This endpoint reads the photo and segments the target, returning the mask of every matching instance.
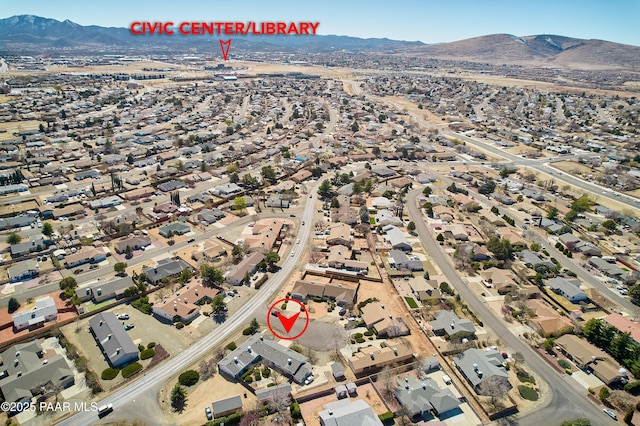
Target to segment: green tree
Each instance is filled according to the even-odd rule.
[[[427,186],[423,189],[422,193],[426,196],[428,196],[432,194],[432,190],[431,186]]]
[[[410,221],[407,226],[407,230],[410,232],[414,232],[416,230],[416,226],[414,222],[412,221]]]
[[[213,298],[211,305],[212,305],[212,311],[214,315],[219,317],[221,316],[225,316],[227,311],[226,303],[224,302],[224,298],[220,293]]]
[[[274,266],[273,265],[279,261],[280,261],[280,255],[276,252],[274,251],[270,251],[272,252],[267,253],[265,260],[267,264],[268,264],[270,268]]]
[[[552,206],[549,210],[546,217],[549,219],[554,220],[558,217],[559,210],[554,206]]]
[[[593,200],[588,197],[589,196],[583,195],[585,196],[582,196],[576,200],[571,204],[571,209],[576,211],[577,212],[583,212],[587,211],[591,209],[595,203]]]
[[[324,180],[318,189],[318,195],[320,195],[323,199],[327,199],[331,197],[333,195],[333,191],[331,183],[329,180]]]
[[[605,221],[602,224],[603,227],[611,231],[615,230],[617,227],[617,226],[616,222],[610,219]]]
[[[22,239],[20,235],[16,232],[11,232],[8,236],[6,242],[11,245],[17,244],[21,242]]]
[[[423,205],[423,209],[425,210],[425,215],[426,213],[428,217],[433,217],[434,212],[433,211],[433,204],[429,202],[425,202]]]
[[[123,275],[128,265],[126,262],[118,262],[114,264],[114,271],[119,275]]]
[[[177,383],[173,388],[170,395],[171,404],[175,411],[182,411],[184,407],[186,400],[186,393],[183,387]]]
[[[338,199],[334,197],[331,202],[330,207],[336,209],[340,207],[340,205]]]
[[[270,182],[270,183],[274,183],[276,180],[276,173],[272,166],[263,166],[261,170],[261,174],[262,178]]]
[[[190,269],[188,268],[182,271],[179,279],[180,283],[184,283],[183,284],[188,282],[192,279],[193,275]]]
[[[441,233],[439,233],[436,238],[436,240],[440,242],[444,242],[445,239],[443,234]]]
[[[203,280],[203,284],[208,287],[217,286],[221,285],[224,281],[224,277],[221,271],[213,266],[207,264],[203,264],[200,268],[200,272]]]
[[[441,282],[439,286],[439,289],[442,294],[454,295],[454,291],[447,282]]]
[[[11,297],[8,302],[8,313],[11,314],[15,312],[19,309],[20,305],[20,304],[16,298],[15,297]]]
[[[360,219],[363,224],[369,224],[370,222],[370,218],[368,208],[364,205],[360,207],[359,211],[359,215]]]
[[[74,289],[79,285],[74,277],[65,277],[60,281],[59,286],[60,290],[65,290],[66,288],[70,288]]]
[[[622,362],[627,359],[631,353],[630,348],[631,342],[630,333],[626,332],[627,333],[618,332],[612,340],[608,348],[607,352],[613,356],[618,362]]]
[[[546,338],[544,342],[544,347],[545,351],[549,352],[553,351],[555,344],[555,339],[553,338]]]
[[[632,301],[636,304],[640,304],[640,283],[637,283],[631,287],[629,291],[629,295]]]
[[[246,203],[244,199],[244,197],[240,196],[241,197],[237,197],[234,201],[234,210],[235,210],[241,213],[245,211],[246,209]]]
[[[487,249],[493,253],[497,260],[507,260],[511,258],[513,253],[513,249],[510,242],[506,239],[495,236],[490,238],[486,245]]]
[[[50,238],[53,233],[53,228],[50,222],[44,222],[41,230],[42,234]]]
[[[610,397],[610,393],[609,389],[605,386],[603,386],[600,390],[598,395],[600,400],[603,402],[604,402]]]
[[[125,256],[127,259],[131,259],[133,256],[133,248],[132,250],[131,246],[127,245],[125,251]]]
[[[583,327],[583,334],[588,341],[595,344],[598,338],[602,334],[603,324],[604,326],[602,319],[592,318],[587,321]]]
[[[230,183],[232,183],[237,184],[240,180],[239,176],[237,172],[234,172],[229,175],[229,179]]]

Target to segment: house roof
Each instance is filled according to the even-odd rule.
[[[257,334],[252,336],[218,363],[219,366],[224,368],[235,376],[244,371],[247,367],[255,362],[260,358],[265,359],[281,372],[291,377],[298,383],[302,383],[311,372],[311,366],[307,361],[307,357],[281,345],[260,334]]]
[[[565,329],[573,328],[573,324],[568,317],[558,314],[555,310],[548,306],[541,299],[531,299],[526,302],[527,307],[535,313],[535,317],[530,319],[530,323],[534,324],[539,329],[546,335],[549,334],[554,334],[560,332]]]
[[[435,314],[435,320],[430,322],[429,323],[433,330],[443,330],[448,335],[452,336],[460,332],[467,333],[475,333],[475,328],[472,322],[465,318],[461,319],[452,311],[441,310]]]
[[[212,404],[214,416],[222,413],[226,413],[235,410],[240,410],[242,407],[242,400],[239,394],[234,396],[223,399],[215,401]]]
[[[97,256],[106,254],[104,252],[97,249],[93,247],[86,246],[81,248],[78,252],[65,257],[65,263],[70,265],[75,263],[84,261],[89,259],[93,259]]]
[[[347,399],[343,399],[338,401],[329,403],[325,405],[325,409],[319,412],[318,416],[324,426],[382,426],[383,424],[378,417],[373,411],[371,407],[363,400],[359,399],[353,400]]]
[[[391,246],[395,248],[401,246],[406,246],[411,247],[411,244],[405,236],[402,230],[394,226],[386,227],[384,239],[388,241]]]
[[[7,268],[8,277],[11,279],[15,277],[18,277],[29,271],[38,271],[38,264],[35,259],[28,259],[26,260],[17,262]]]
[[[640,324],[636,322],[632,321],[625,317],[617,313],[611,313],[604,318],[604,321],[613,326],[623,333],[630,333],[631,337],[635,342],[640,343]]]
[[[35,389],[49,381],[57,382],[62,380],[66,377],[73,376],[73,374],[64,358],[59,354],[47,359],[47,363],[43,364],[41,357],[42,346],[36,341],[26,343],[14,345],[0,354],[0,358],[4,361],[4,369],[8,374],[0,380],[0,388],[6,401],[13,402],[33,396],[31,390]]]
[[[127,358],[132,354],[138,354],[138,349],[113,312],[103,312],[96,315],[89,320],[89,323],[96,340],[99,344],[112,365],[118,365],[121,358]]]
[[[502,365],[503,360],[501,354],[495,350],[481,350],[472,348],[465,351],[454,358],[456,364],[463,373],[467,379],[474,387],[479,385],[484,379],[495,376],[506,378],[508,379],[508,374],[506,370]]]
[[[226,276],[227,279],[234,279],[237,281],[242,281],[245,277],[246,273],[254,269],[265,257],[261,252],[253,252],[246,257],[239,263],[231,268],[228,272]]]
[[[586,365],[592,361],[593,357],[596,359],[608,359],[609,357],[605,352],[585,340],[582,339],[577,336],[569,334],[566,334],[555,340],[555,344],[559,346],[574,359],[578,361],[582,365]]]
[[[428,412],[433,408],[440,414],[456,408],[460,405],[460,401],[455,396],[450,389],[440,389],[432,378],[426,378],[419,381],[411,376],[397,379],[397,386],[394,393],[398,400],[409,413],[411,416],[419,413]]]
[[[374,325],[390,315],[391,315],[391,311],[385,309],[383,304],[379,302],[372,302],[367,304],[361,308],[362,317],[366,324],[368,328],[372,327]]]
[[[35,300],[35,307],[29,310],[16,313],[12,315],[13,321],[15,325],[24,324],[28,322],[31,323],[31,320],[39,320],[34,322],[39,322],[46,317],[57,313],[57,308],[54,299],[49,296]]]
[[[272,399],[274,396],[277,397],[284,395],[290,396],[292,389],[291,384],[287,383],[283,383],[283,384],[256,390],[255,394],[258,402],[268,401]]]
[[[366,348],[362,349],[368,352],[356,352],[353,356],[349,358],[349,363],[355,371],[360,371],[369,368],[380,367],[409,358],[413,355],[413,348],[409,342],[405,341],[387,341],[388,346],[378,349]]]
[[[181,273],[184,269],[191,268],[188,263],[181,259],[177,260],[166,258],[158,261],[157,266],[144,268],[142,272],[153,282],[159,281],[166,277],[175,276]]]
[[[198,302],[206,298],[212,299],[219,293],[218,289],[206,287],[199,283],[190,285],[181,288],[173,295],[156,303],[153,307],[164,311],[170,317],[178,316],[182,318],[189,318],[194,312],[199,310]]]
[[[552,290],[561,292],[565,297],[569,299],[574,298],[582,294],[586,295],[580,288],[580,282],[576,280],[569,280],[565,278],[561,277],[555,277],[547,281],[548,285]]]

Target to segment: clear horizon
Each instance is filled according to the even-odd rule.
[[[383,38],[430,43],[450,42],[478,36],[503,33],[521,36],[551,34],[586,39],[598,39],[640,46],[640,33],[637,29],[637,23],[640,18],[640,0],[618,0],[606,3],[598,0],[587,0],[580,2],[543,0],[527,2],[510,0],[482,1],[475,0],[433,1],[406,0],[394,3],[390,6],[388,2],[355,0],[349,2],[328,0],[320,4],[301,4],[286,0],[263,1],[247,0],[214,4],[204,1],[188,0],[177,3],[167,0],[133,2],[120,0],[89,4],[75,0],[56,2],[40,0],[0,0],[0,7],[5,18],[28,14],[62,21],[66,19],[82,25],[96,25],[108,27],[127,27],[134,21],[320,21],[319,34],[345,35],[364,38]]]

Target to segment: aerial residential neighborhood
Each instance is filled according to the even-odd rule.
[[[92,32],[98,50],[56,44],[47,55],[27,47],[41,36],[34,28],[74,24],[26,15],[0,20],[0,244],[0,417],[7,425],[164,424],[191,425],[467,425],[502,424],[582,426],[617,421],[640,425],[640,172],[637,70],[626,63],[558,66],[493,57],[476,43],[508,43],[565,50],[569,38],[464,40],[487,57],[459,53],[468,48],[336,36],[336,48],[295,48],[243,41],[228,61],[195,42],[191,48],[150,44],[114,50]],[[15,41],[22,30],[32,38]]]

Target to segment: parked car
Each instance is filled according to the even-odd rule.
[[[343,308],[339,311],[339,315],[342,316],[344,316],[346,314],[346,310],[347,309]]]
[[[290,217],[296,217],[296,215],[294,214],[290,214]]]
[[[187,243],[190,243],[195,242],[195,238],[194,237],[190,237],[187,241]]]
[[[613,419],[617,421],[617,417],[616,413],[609,409],[605,408],[604,407],[603,412]]]
[[[125,313],[121,313],[123,314],[118,314],[117,317],[118,320],[127,320],[129,319],[129,315]]]
[[[135,325],[132,323],[128,324],[124,326],[125,331],[131,330]]]
[[[211,409],[208,405],[206,408],[205,406],[205,412],[207,419],[208,420],[212,420],[212,418],[213,418]]]

